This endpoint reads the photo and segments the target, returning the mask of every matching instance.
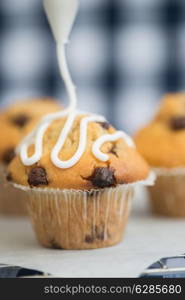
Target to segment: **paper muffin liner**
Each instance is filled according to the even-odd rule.
[[[27,215],[27,210],[25,200],[25,195],[23,191],[17,189],[13,186],[7,183],[6,176],[5,168],[1,163],[0,165],[0,214],[4,215],[17,216],[23,216]]]
[[[115,188],[108,188],[100,190],[83,191],[77,190],[71,190],[27,189],[28,203],[28,208],[36,235],[39,241],[43,246],[52,248],[73,249],[89,249],[105,247],[113,245],[121,241],[130,210],[130,201],[133,195],[133,187],[128,187],[120,186]]]
[[[135,188],[139,184],[149,185],[153,184],[155,177],[152,172],[146,180],[141,181],[131,184],[124,184],[113,187],[101,189],[81,190],[66,189],[32,188],[14,184],[15,188],[22,189],[25,193],[25,198],[28,202],[28,209],[36,235],[40,243],[46,247],[64,249],[89,249],[107,247],[118,243],[122,240],[130,210],[131,198],[132,200]]]
[[[185,168],[174,168],[170,169],[160,168],[155,168],[154,170],[157,176],[156,182],[154,186],[150,187],[149,188],[150,197],[151,205],[152,210],[155,214],[160,215],[172,217],[185,217]]]

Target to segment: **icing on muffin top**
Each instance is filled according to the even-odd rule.
[[[102,144],[101,152],[109,157],[108,161],[102,161],[96,158],[92,152],[93,144],[103,136],[110,135],[112,136],[118,132],[109,124],[104,122],[89,122],[87,130],[85,150],[78,162],[71,167],[65,168],[60,168],[54,165],[51,159],[51,153],[57,142],[68,116],[53,120],[43,136],[42,153],[40,160],[34,164],[27,166],[23,164],[19,155],[17,155],[10,164],[8,170],[13,182],[24,186],[41,187],[65,189],[76,189],[85,190],[115,186],[121,184],[126,184],[141,181],[146,179],[150,172],[148,165],[139,154],[134,147],[129,147],[123,138],[118,139],[115,141],[109,141]],[[71,129],[65,140],[65,142],[58,155],[59,159],[64,162],[70,160],[74,155],[79,147],[80,133],[79,129],[82,121],[86,116],[82,114],[76,116]],[[32,157],[35,152],[35,147],[32,143],[28,148],[28,157]]]

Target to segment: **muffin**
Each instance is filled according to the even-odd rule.
[[[29,205],[29,210],[33,226],[38,239],[43,246],[52,248],[73,249],[89,249],[105,247],[113,245],[121,241],[129,213],[130,204],[136,184],[150,183],[150,170],[148,165],[133,146],[130,139],[126,139],[120,138],[115,141],[102,143],[101,151],[108,156],[108,160],[103,162],[96,158],[92,150],[95,146],[95,142],[101,137],[115,134],[116,130],[107,122],[90,122],[87,127],[86,144],[83,152],[77,161],[73,165],[61,167],[55,165],[52,153],[58,141],[66,123],[66,118],[62,117],[51,122],[47,128],[43,137],[42,144],[42,154],[38,160],[29,164],[28,161],[23,161],[23,153],[18,154],[12,161],[8,168],[8,177],[14,185],[25,192],[25,198]],[[58,159],[64,161],[64,164],[74,156],[81,142],[80,129],[85,116],[80,114],[75,119],[68,135],[63,145],[58,152]],[[31,145],[28,148],[28,159],[35,153],[35,146]]]
[[[149,188],[152,209],[156,214],[174,217],[185,217],[185,187],[184,183],[185,177],[185,93],[178,93],[166,95],[162,101],[160,109],[153,120],[144,128],[136,134],[135,140],[138,150],[148,162],[152,168],[154,168],[157,175],[157,178],[155,186]]]
[[[25,204],[22,198],[22,192],[14,189],[14,188],[7,185],[5,178],[5,170],[8,165],[15,155],[15,149],[24,136],[28,134],[36,125],[42,116],[50,112],[54,112],[60,109],[60,105],[50,99],[37,99],[30,101],[24,101],[18,102],[11,106],[0,112],[0,129],[1,127],[0,136],[1,141],[0,146],[0,187],[1,191],[0,196],[0,214],[24,215],[26,211]]]

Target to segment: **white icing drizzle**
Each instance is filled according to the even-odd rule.
[[[51,155],[51,159],[52,161],[57,167],[62,168],[69,168],[76,164],[78,162],[85,151],[87,142],[87,131],[88,123],[91,122],[100,122],[105,120],[104,117],[100,116],[95,116],[91,115],[83,118],[82,119],[80,123],[80,133],[79,144],[78,148],[76,152],[70,160],[64,161],[60,160],[58,156],[65,142],[65,140],[66,134],[63,132],[65,128],[63,129],[59,138],[55,146],[52,151]],[[94,155],[98,158],[98,152]],[[68,127],[66,126],[66,131],[68,131]],[[67,124],[68,123],[66,122],[65,126]]]
[[[91,122],[105,122],[106,120],[104,117],[99,115],[86,113],[86,116],[83,117],[80,122],[80,134],[78,147],[74,155],[68,160],[64,161],[59,158],[59,155],[72,128],[75,120],[78,115],[82,115],[82,113],[77,110],[77,102],[76,89],[72,81],[68,68],[65,53],[65,44],[68,39],[65,35],[64,37],[63,43],[59,37],[57,40],[56,28],[53,28],[57,42],[57,54],[61,75],[65,83],[69,98],[69,106],[64,110],[43,117],[36,128],[25,138],[17,150],[20,152],[20,157],[23,164],[27,166],[30,166],[36,163],[41,159],[43,152],[43,139],[46,131],[53,121],[67,116],[66,121],[58,139],[54,147],[51,152],[51,162],[57,167],[63,169],[69,168],[75,165],[80,159],[85,151],[87,144],[87,136],[88,124]],[[109,161],[109,156],[101,151],[102,145],[106,142],[112,142],[117,140],[123,138],[129,147],[134,147],[134,143],[130,137],[125,133],[121,131],[118,131],[112,134],[106,134],[97,139],[92,146],[92,153],[100,161]],[[45,5],[51,9],[51,1],[54,5],[59,3],[58,0],[45,0]],[[28,150],[31,145],[34,145],[34,153],[32,156],[28,156]],[[69,18],[65,18],[65,22],[74,22]],[[60,0],[62,4],[66,4],[68,0]],[[53,27],[56,23],[56,19],[54,23],[50,19],[51,25]],[[67,28],[72,26],[72,24],[68,24]],[[50,15],[50,10],[46,12]]]
[[[105,162],[109,160],[109,155],[104,153],[100,150],[103,144],[107,142],[112,142],[117,140],[121,138],[123,138],[126,142],[129,147],[135,147],[133,140],[125,133],[122,131],[117,131],[116,133],[112,134],[107,134],[100,137],[94,142],[92,149],[92,151],[95,157],[96,157],[100,160]]]
[[[73,83],[68,69],[65,52],[65,48],[64,44],[57,44],[57,55],[60,69],[61,75],[65,83],[68,93],[70,101],[69,110],[75,110],[77,106],[77,102],[76,89]]]

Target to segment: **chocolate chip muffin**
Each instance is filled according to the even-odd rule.
[[[107,122],[89,122],[87,129],[87,138],[83,153],[76,163],[69,167],[62,168],[55,165],[51,154],[57,142],[66,123],[66,118],[60,118],[52,122],[47,129],[43,137],[42,146],[42,154],[38,160],[33,164],[24,163],[20,153],[13,159],[8,168],[8,174],[13,184],[25,191],[25,195],[28,195],[29,210],[34,228],[38,238],[42,245],[53,248],[74,249],[89,249],[109,246],[120,242],[127,222],[131,198],[132,198],[135,185],[141,183],[146,183],[150,174],[150,170],[147,164],[132,145],[130,147],[122,137],[115,141],[102,143],[101,151],[105,154],[107,154],[109,159],[105,163],[96,158],[92,152],[93,145],[100,137],[115,134],[116,130]],[[59,152],[58,157],[65,162],[75,155],[80,143],[80,125],[85,115],[78,115],[74,121],[73,125],[62,147]],[[31,144],[28,148],[28,159],[35,153],[35,147]]]
[[[13,188],[7,186],[5,179],[5,170],[8,165],[15,156],[15,149],[25,135],[27,135],[36,125],[42,116],[50,112],[54,112],[59,110],[60,106],[56,102],[51,99],[34,99],[36,100],[18,102],[5,109],[6,110],[0,112],[0,137],[1,141],[0,146],[0,187],[1,191],[0,196],[0,213],[17,215],[25,214],[25,207],[24,203],[22,199],[22,195],[21,191],[18,191]]]
[[[184,184],[185,176],[185,93],[178,93],[174,94],[169,94],[163,98],[160,109],[152,121],[144,128],[137,133],[135,139],[138,150],[148,162],[155,170],[158,176],[155,186],[149,188],[151,197],[152,208],[155,213],[162,215],[177,217],[185,217],[185,188]]]

